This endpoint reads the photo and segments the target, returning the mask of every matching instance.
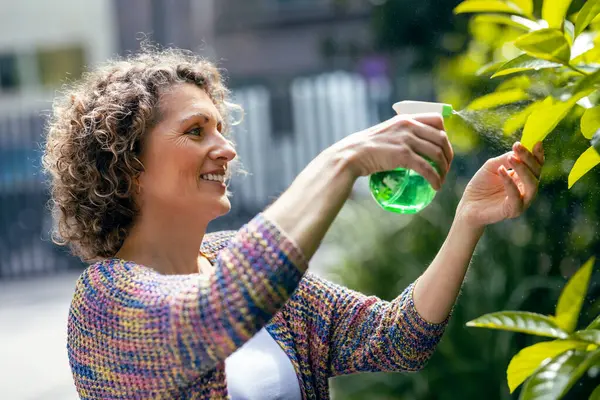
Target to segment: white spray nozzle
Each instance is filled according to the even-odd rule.
[[[430,113],[440,113],[443,117],[447,117],[451,115],[453,111],[453,107],[449,104],[432,102],[416,101],[410,101],[406,100],[408,101],[403,101],[393,104],[393,108],[397,114],[407,114]]]

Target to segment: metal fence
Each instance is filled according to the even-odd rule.
[[[379,111],[390,108],[390,85],[386,79],[368,80],[357,74],[339,71],[294,79],[290,83],[283,98],[273,96],[268,87],[257,85],[233,89],[234,100],[245,109],[244,121],[234,129],[234,136],[239,156],[248,175],[235,177],[231,183],[233,211],[209,226],[210,230],[239,227],[253,215],[278,196],[309,161],[325,148],[348,134],[367,127],[386,116]],[[52,222],[46,205],[48,194],[39,168],[45,119],[41,114],[30,114],[24,115],[11,115],[0,119],[0,279],[18,278],[41,273],[54,273],[83,266],[81,262],[68,254],[66,250],[51,243],[49,236]],[[288,104],[289,112],[282,112],[280,104]],[[278,119],[285,119],[284,123],[273,123]]]

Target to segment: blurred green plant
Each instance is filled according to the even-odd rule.
[[[580,312],[587,293],[595,259],[592,257],[579,271],[574,274],[561,293],[554,316],[548,316],[537,313],[518,311],[505,311],[489,313],[467,323],[467,326],[495,329],[532,334],[539,336],[556,338],[556,340],[541,342],[525,348],[513,357],[507,369],[508,384],[511,394],[520,384],[525,383],[520,395],[521,400],[546,399],[561,399],[581,377],[591,368],[600,366],[600,314],[583,330],[576,330]],[[595,390],[596,394],[600,393],[600,384]]]

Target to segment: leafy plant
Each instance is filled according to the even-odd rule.
[[[599,100],[598,90],[600,86],[600,36],[598,30],[600,19],[600,0],[589,0],[574,14],[569,15],[572,0],[543,0],[541,8],[541,19],[536,17],[533,0],[465,0],[454,9],[456,14],[477,13],[473,23],[510,31],[490,46],[490,50],[494,50],[491,61],[478,71],[481,75],[491,75],[492,79],[510,77],[509,81],[497,87],[494,92],[472,101],[467,108],[477,110],[484,108],[490,109],[519,102],[524,105],[518,113],[505,120],[503,130],[508,135],[522,130],[521,142],[530,150],[536,142],[546,139],[568,115],[579,114],[582,136],[589,140],[595,135],[600,138],[600,110],[595,106]],[[576,160],[569,173],[568,183],[569,189],[589,171],[600,163],[600,145],[596,139]],[[527,79],[536,74],[543,79]]]
[[[512,358],[507,370],[508,385],[511,393],[520,385],[525,382],[520,399],[561,399],[584,373],[593,367],[600,367],[600,314],[584,330],[576,330],[579,314],[586,295],[595,259],[591,258],[569,281],[560,295],[554,317],[535,313],[519,311],[504,311],[487,314],[467,323],[467,326],[495,329],[532,334],[539,336],[556,338],[555,340],[538,343],[523,349]],[[595,389],[596,395],[600,393],[600,385]]]

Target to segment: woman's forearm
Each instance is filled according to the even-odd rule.
[[[356,178],[352,174],[349,168],[347,159],[341,153],[331,149],[326,150],[314,159],[298,176],[287,190],[271,205],[262,213],[286,233],[288,238],[294,241],[301,251],[306,259],[310,259],[318,248],[324,236],[349,195]]]
[[[485,228],[473,226],[457,212],[457,214],[445,241],[437,255],[431,264],[418,280],[415,286],[413,295],[415,308],[424,319],[432,323],[440,323],[447,318],[456,300],[475,248]]]

